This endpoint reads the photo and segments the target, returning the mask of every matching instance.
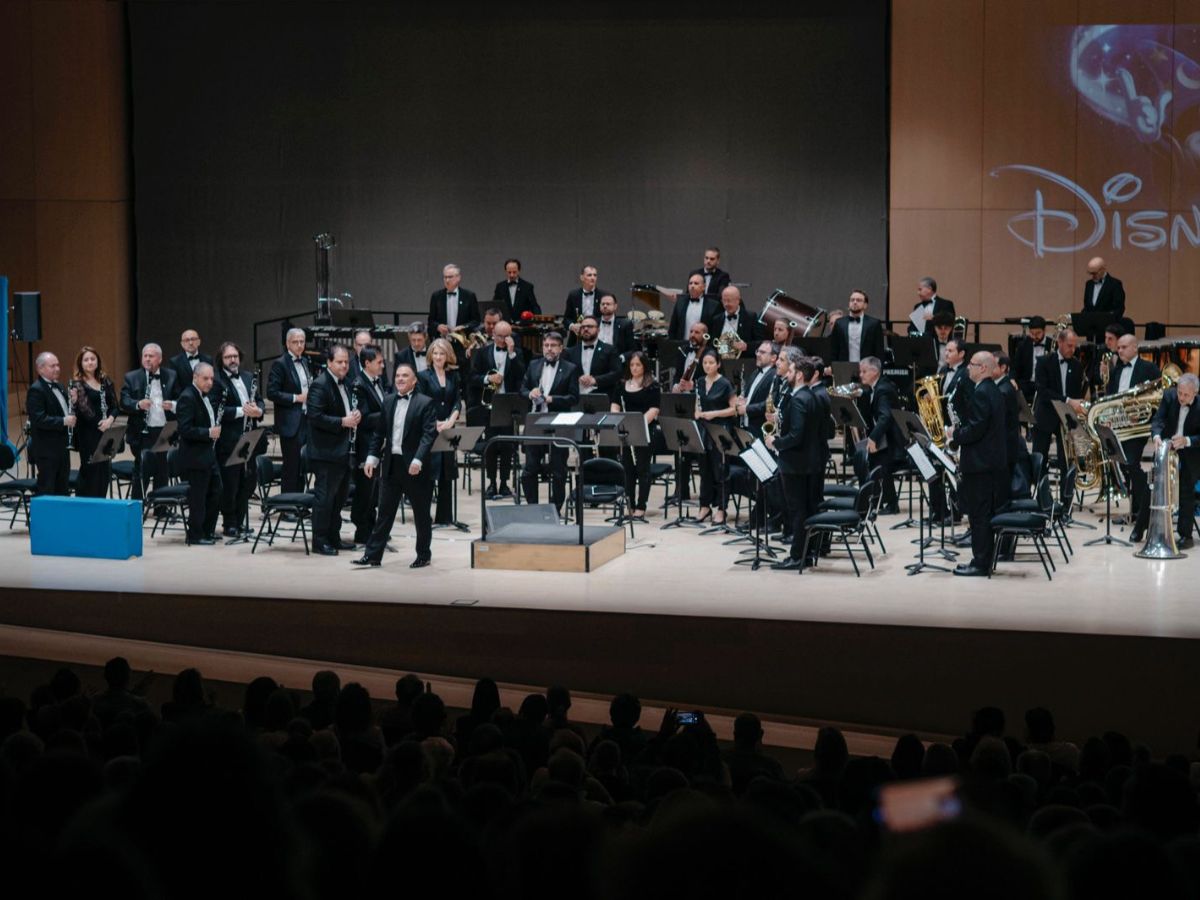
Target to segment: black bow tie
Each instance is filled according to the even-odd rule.
[[[701,298],[689,298],[689,303],[697,303],[701,302]]]
[[[859,317],[849,316],[848,318],[850,322],[861,323],[862,319]]]
[[[426,355],[426,351],[414,351],[414,355],[418,357],[423,357]]]
[[[706,276],[714,274],[714,271],[705,269],[703,273]]]
[[[161,380],[161,373],[149,373],[147,377],[151,380]]]
[[[553,368],[557,366],[557,360],[552,361],[548,360],[544,360],[544,367]]]
[[[410,393],[397,395],[397,400],[408,401],[411,396],[411,391]]]
[[[583,297],[593,297],[594,295],[594,291],[584,291],[582,294]]]
[[[334,380],[336,385],[340,387],[344,387],[345,385],[345,381],[341,379],[337,379],[335,378]]]
[[[194,361],[199,359],[199,355],[197,354],[191,354],[187,356],[188,361]]]
[[[594,351],[596,348],[596,344],[584,344],[582,349]]]
[[[726,314],[726,321],[736,321],[738,318],[738,314]]]
[[[380,386],[381,382],[380,378],[371,378],[371,383],[376,387]]]

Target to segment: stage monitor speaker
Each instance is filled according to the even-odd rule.
[[[13,336],[16,340],[24,342],[35,342],[41,339],[40,292],[13,292],[12,330]]]
[[[555,507],[551,504],[533,504],[507,505],[486,507],[486,513],[488,532],[494,532],[505,526],[513,523],[530,524],[559,524],[559,518]]]

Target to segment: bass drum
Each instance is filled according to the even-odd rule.
[[[767,338],[773,333],[776,321],[781,320],[786,322],[794,338],[822,336],[827,318],[827,310],[810,306],[789,296],[781,290],[777,290],[768,297],[758,320],[765,327]]]

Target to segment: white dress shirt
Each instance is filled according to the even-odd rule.
[[[509,295],[510,303],[514,305],[518,287],[518,282],[509,282],[507,286]]]
[[[446,313],[447,325],[451,331],[457,326],[458,306],[458,294],[457,290],[453,292],[447,292],[446,305]]]
[[[861,344],[863,323],[860,316],[856,322],[852,316],[848,323],[849,362],[859,362],[861,358]]]
[[[595,313],[595,291],[590,292],[584,291],[581,294],[581,312],[583,316],[593,316]]]
[[[1094,309],[1097,306],[1099,294],[1106,277],[1097,282],[1095,280],[1092,284],[1091,304]]]
[[[685,298],[683,302],[687,303],[685,312],[684,329],[684,336],[689,335],[692,327],[701,320],[703,309],[703,297],[693,301],[689,298]]]
[[[149,387],[148,394],[151,401],[151,406],[146,415],[146,419],[150,427],[163,427],[167,423],[163,403],[163,378],[165,377],[160,369],[158,379],[151,379],[149,371],[145,371]]]
[[[596,349],[596,343],[589,346],[585,344],[581,346],[581,367],[584,374],[590,375]],[[596,390],[595,385],[589,386],[580,385],[580,394],[591,393]]]
[[[1177,425],[1175,433],[1175,437],[1183,436],[1186,419],[1190,412],[1191,406],[1180,404],[1180,408]],[[1186,438],[1186,446],[1191,446],[1191,438]]]
[[[244,417],[244,411],[241,407],[249,402],[248,392],[239,374],[231,374],[229,377],[239,398],[239,407],[237,408],[235,418],[240,418]]]
[[[766,366],[758,370],[756,376],[750,384],[745,396],[747,400],[752,397],[762,380],[768,377],[774,370],[774,366]],[[742,427],[748,427],[748,415],[744,414],[741,418]]]
[[[554,364],[545,360],[542,370],[539,384],[543,398],[547,403],[557,370],[557,360]]]
[[[615,326],[615,317],[610,320],[602,319],[599,324],[599,339],[603,342],[610,345],[615,344],[614,334]]]
[[[1122,368],[1118,386],[1118,391],[1123,391],[1128,390],[1131,384],[1133,374],[1134,364],[1130,363]]]

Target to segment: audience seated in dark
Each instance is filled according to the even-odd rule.
[[[314,674],[311,683],[312,701],[300,709],[299,714],[311,723],[313,729],[318,730],[329,728],[333,723],[336,704],[341,688],[340,678],[335,671],[321,670]]]

